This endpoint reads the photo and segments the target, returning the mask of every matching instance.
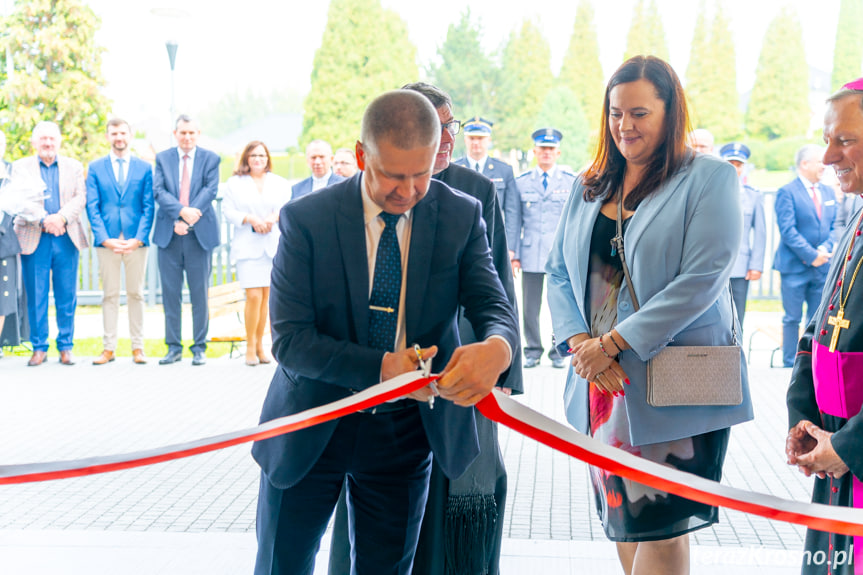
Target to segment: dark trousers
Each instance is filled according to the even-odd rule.
[[[192,352],[205,352],[208,329],[208,291],[211,275],[211,251],[203,249],[193,232],[183,236],[174,234],[168,247],[158,249],[158,262],[162,291],[162,298],[165,317],[165,341],[170,351],[182,351],[182,291],[184,276],[188,284],[192,309],[193,331],[194,342],[191,348]]]
[[[742,331],[745,312],[746,302],[748,293],[749,281],[743,278],[731,278],[730,281],[731,292],[741,330]]]
[[[542,356],[544,348],[541,342],[542,338],[540,331],[540,312],[542,304],[545,273],[522,272],[523,304],[523,322],[526,345],[524,349],[524,357],[530,359],[538,359]],[[561,357],[552,344],[548,354],[549,359],[556,359]]]
[[[30,338],[34,351],[47,351],[49,330],[48,321],[49,289],[52,282],[53,287],[58,333],[56,344],[59,352],[73,349],[74,319],[77,302],[77,282],[79,251],[66,233],[59,237],[48,233],[42,233],[36,250],[31,254],[21,256],[23,277],[27,303],[27,309],[30,326]]]
[[[277,489],[262,475],[258,505],[257,526],[258,548],[255,575],[312,575],[320,541],[344,484],[347,490],[348,530],[351,545],[352,575],[410,575],[428,491],[431,462],[431,453],[417,406],[405,410],[381,414],[354,414],[342,418],[322,455],[303,479],[286,490]]]
[[[807,307],[806,324],[810,321],[820,302],[822,291],[824,287],[829,266],[825,265],[816,268],[812,268],[800,273],[781,273],[781,294],[784,311],[783,322],[783,347],[782,354],[784,367],[793,367],[799,336],[799,328],[803,313],[803,305],[805,301]]]

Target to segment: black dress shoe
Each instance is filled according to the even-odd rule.
[[[525,358],[523,363],[523,367],[526,368],[532,368],[538,366],[540,363],[540,358]]]
[[[182,351],[177,350],[175,351],[169,351],[166,356],[159,360],[159,365],[166,365],[181,361],[182,357]]]
[[[204,352],[194,352],[192,363],[193,366],[200,366],[206,364],[206,358]]]

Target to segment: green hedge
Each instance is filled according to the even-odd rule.
[[[305,160],[304,154],[300,153],[295,153],[291,154],[282,154],[278,155],[272,154],[273,172],[290,180],[300,180],[309,176],[310,172]],[[220,181],[224,182],[231,176],[235,168],[237,158],[233,156],[223,156],[220,166]]]

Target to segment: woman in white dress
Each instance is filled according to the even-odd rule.
[[[234,227],[234,234],[231,245],[231,261],[236,264],[238,281],[246,291],[245,322],[247,343],[246,364],[252,366],[272,361],[264,350],[262,340],[268,317],[268,305],[272,264],[279,242],[278,218],[280,209],[292,196],[287,180],[271,172],[272,165],[269,151],[263,142],[253,140],[245,148],[232,177],[227,180],[223,202],[223,215]]]

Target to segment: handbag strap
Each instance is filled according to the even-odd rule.
[[[617,235],[610,241],[620,258],[628,290],[633,303],[634,310],[637,312],[640,307],[634,288],[628,266],[625,257],[624,243],[622,221],[622,215],[623,193],[621,188],[618,193],[616,225]],[[735,346],[740,346],[736,317],[737,318],[736,308],[729,279],[728,291],[731,302],[732,314],[732,341]]]

